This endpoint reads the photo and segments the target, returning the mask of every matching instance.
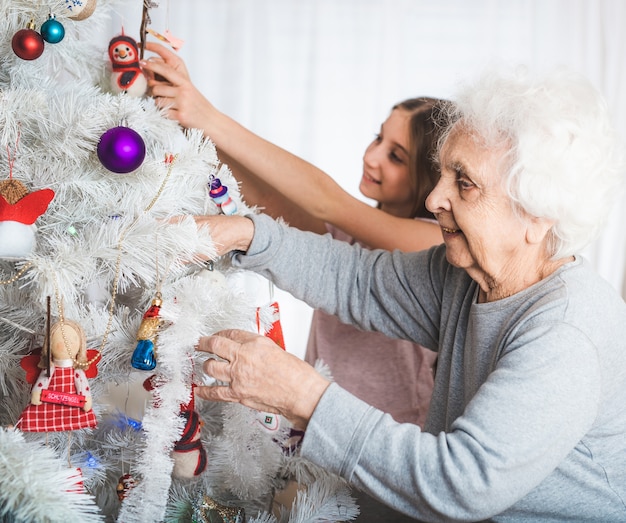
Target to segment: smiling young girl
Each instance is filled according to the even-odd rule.
[[[432,98],[409,99],[395,105],[363,155],[363,171],[359,189],[364,196],[378,202],[375,208],[346,192],[328,175],[315,166],[256,135],[216,109],[193,85],[182,59],[159,44],[148,42],[145,49],[160,55],[142,63],[152,96],[160,107],[167,108],[169,117],[176,120],[184,127],[201,129],[216,145],[220,159],[229,166],[241,185],[242,194],[248,204],[262,207],[268,215],[284,218],[291,226],[318,233],[330,233],[334,238],[372,248],[409,251],[422,250],[442,242],[440,229],[425,206],[425,199],[440,177],[432,158],[438,136],[435,114],[439,101]],[[313,365],[319,358],[328,365],[335,381],[364,401],[392,415],[396,421],[424,425],[433,383],[434,353],[409,341],[391,339],[379,333],[365,332],[341,322],[335,317],[316,309],[313,316],[305,359]],[[405,520],[369,499],[360,498],[361,514],[359,521]]]

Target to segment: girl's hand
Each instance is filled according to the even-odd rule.
[[[157,106],[168,111],[167,116],[171,119],[178,121],[183,127],[201,129],[207,134],[210,121],[214,108],[206,98],[196,89],[191,80],[184,62],[179,56],[162,45],[154,42],[147,42],[145,49],[159,55],[140,62],[141,67],[148,80],[148,92],[154,99]]]

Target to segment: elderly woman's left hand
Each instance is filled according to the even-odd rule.
[[[246,331],[236,330],[227,330],[200,339],[198,350],[219,356],[222,360],[210,359],[204,363],[204,372],[221,382],[226,382],[229,386],[201,386],[196,388],[196,394],[201,398],[213,401],[237,402],[257,410],[282,414],[297,427],[304,430],[320,398],[330,383],[307,363],[281,349],[269,338]]]
[[[219,257],[234,250],[247,251],[254,236],[254,224],[250,218],[237,215],[229,216],[218,214],[217,215],[195,216],[194,219],[198,227],[208,227],[212,240]]]

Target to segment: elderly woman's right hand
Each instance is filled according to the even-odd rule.
[[[277,413],[283,415],[298,429],[305,429],[316,406],[330,382],[307,363],[295,356],[284,351],[267,337],[241,330],[227,330],[199,340],[198,350],[217,356],[220,359],[209,359],[204,364],[204,372],[228,386],[201,386],[196,388],[196,394],[201,398],[214,401],[236,402],[260,411]]]
[[[218,257],[233,251],[238,251],[247,252],[254,235],[254,224],[251,219],[238,215],[232,216],[220,215],[195,216],[194,218],[198,227],[207,227],[213,241]]]

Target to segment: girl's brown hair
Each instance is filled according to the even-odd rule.
[[[410,217],[417,218],[427,218],[434,219],[434,215],[425,208],[425,199],[435,186],[439,178],[439,168],[435,158],[440,129],[438,122],[440,109],[446,101],[427,97],[420,97],[405,100],[393,106],[392,110],[398,109],[409,113],[409,142],[410,146],[409,153],[409,178],[410,188],[415,197]]]

